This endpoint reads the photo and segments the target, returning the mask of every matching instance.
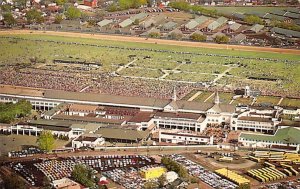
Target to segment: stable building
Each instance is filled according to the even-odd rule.
[[[73,140],[72,141],[72,147],[76,149],[78,148],[85,147],[94,148],[100,146],[102,146],[105,142],[104,138],[101,135],[97,134],[84,134],[80,136]]]
[[[271,147],[277,148],[281,148],[290,147],[294,148],[295,151],[299,151],[300,139],[300,128],[287,127],[285,128],[278,129],[274,135],[259,134],[253,133],[246,133],[242,132],[239,137],[238,140],[244,146],[255,148],[260,147],[267,148],[265,147],[273,148]]]

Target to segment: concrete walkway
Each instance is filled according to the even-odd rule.
[[[223,77],[226,73],[227,72],[228,72],[235,67],[230,67],[216,77],[213,81],[213,83],[215,83]]]
[[[278,105],[280,105],[284,98],[282,97],[277,104]]]
[[[209,96],[204,102],[207,102],[209,99],[215,95],[215,92]]]
[[[138,60],[136,59],[134,59],[134,60],[123,66],[120,66],[117,70],[116,72],[120,72],[121,71],[125,68],[127,68],[136,61]]]
[[[191,97],[186,101],[192,101],[203,92],[201,91],[199,91],[196,93]]]

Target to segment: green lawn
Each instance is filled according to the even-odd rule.
[[[15,135],[0,135],[0,155],[8,155],[6,154],[10,151],[17,151],[22,150],[22,146],[25,145],[29,145],[36,146],[36,143],[37,137],[33,136],[23,135],[17,135],[13,134]],[[68,141],[60,140],[56,140],[55,143],[55,148],[61,148],[68,143]]]
[[[251,98],[238,98],[234,100],[232,104],[235,105],[250,105],[251,104],[253,99]]]
[[[232,98],[234,95],[233,93],[229,93],[219,92],[220,103],[229,104],[231,102]],[[207,102],[213,103],[215,99],[215,96],[211,97],[213,98],[210,98]]]
[[[281,98],[280,97],[264,96],[260,96],[258,97],[257,98],[257,99],[255,103],[256,105],[267,104],[273,105],[277,105]]]
[[[296,107],[300,107],[300,99],[296,99],[284,98],[280,105],[283,106],[289,106]]]
[[[201,94],[196,97],[193,101],[202,102],[204,102],[207,98],[213,94],[213,92],[205,91],[204,90]],[[213,95],[212,97],[209,99],[213,99]]]
[[[182,100],[187,100],[197,93],[199,91],[197,90],[192,90],[192,91],[182,98]]]
[[[161,71],[157,70],[142,69],[136,68],[125,68],[119,72],[120,75],[127,76],[144,77],[153,78],[157,78],[163,75],[163,73]]]
[[[214,79],[215,77],[214,75],[208,74],[204,74],[190,73],[186,73],[180,72],[182,73],[173,73],[167,76],[166,79],[181,81],[196,82],[208,82]]]

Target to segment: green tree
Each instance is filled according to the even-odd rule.
[[[62,22],[63,18],[63,16],[59,14],[55,16],[55,20],[54,23],[59,24]]]
[[[144,183],[144,189],[158,189],[159,187],[157,183],[153,181],[148,181]]]
[[[7,4],[3,4],[5,5],[1,5],[1,10],[4,12],[10,12],[12,8],[11,5]]]
[[[206,41],[206,37],[207,36],[203,35],[197,33],[195,33],[191,35],[190,38],[192,41],[197,41],[198,42],[202,41]]]
[[[95,13],[95,18],[98,20],[102,20],[103,19],[105,15],[105,11],[103,10],[97,9]]]
[[[177,173],[179,177],[186,178],[188,177],[188,173],[186,169],[181,165],[169,158],[165,156],[164,156],[161,161],[162,164],[166,166],[165,167],[170,171],[173,171]]]
[[[28,0],[14,0],[15,5],[14,3],[14,5],[18,8],[22,9],[25,8],[27,1]]]
[[[65,0],[55,0],[55,3],[60,6],[65,5],[67,1]]]
[[[229,37],[225,36],[221,36],[219,35],[215,37],[214,41],[217,43],[228,43],[229,41]]]
[[[40,13],[37,9],[33,8],[35,9],[29,9],[31,10],[27,11],[26,16],[27,22],[30,23],[41,23],[45,20],[44,19],[41,12]]]
[[[71,177],[76,181],[87,187],[91,188],[95,186],[95,183],[93,178],[94,174],[93,175],[93,170],[86,166],[82,164],[79,164],[75,165],[73,170],[71,174]]]
[[[250,187],[251,189],[250,184],[243,184],[238,187],[240,189],[250,189]]]
[[[40,149],[44,150],[48,152],[52,151],[55,145],[55,140],[51,132],[51,131],[44,130],[40,135],[37,140],[37,143],[40,148]]]
[[[153,38],[160,38],[161,34],[157,32],[150,32],[148,35],[148,37]]]
[[[8,13],[4,13],[3,15],[3,19],[6,26],[12,26],[16,24],[16,21],[12,14],[9,12]]]
[[[73,20],[77,19],[81,17],[81,11],[75,7],[74,6],[70,6],[65,13],[66,17],[71,20]]]
[[[249,15],[245,17],[244,20],[246,23],[251,24],[263,24],[263,23],[262,19],[255,15]]]
[[[180,33],[172,32],[169,36],[171,39],[178,40],[182,39],[183,35]]]
[[[107,7],[107,11],[109,12],[113,12],[118,11],[118,7],[116,3],[113,3]]]
[[[126,10],[130,8],[139,8],[140,6],[145,5],[147,4],[147,0],[119,0],[118,2],[120,7],[122,10]]]
[[[162,188],[166,183],[167,182],[165,174],[161,175],[158,179],[158,182],[159,188]]]
[[[13,122],[16,118],[21,118],[30,115],[32,107],[29,101],[21,100],[20,101],[14,104],[12,103],[0,103],[0,122],[5,123],[9,123]]]

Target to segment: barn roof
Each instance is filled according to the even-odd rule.
[[[300,38],[300,32],[295,31],[281,28],[275,27],[270,30],[271,32],[279,34],[284,35],[287,37],[295,37]]]
[[[131,19],[129,18],[125,20],[120,23],[119,22],[119,26],[123,28],[128,26],[132,24],[134,21]]]
[[[98,26],[103,27],[109,24],[113,23],[113,20],[111,20],[105,19],[97,23]]]

